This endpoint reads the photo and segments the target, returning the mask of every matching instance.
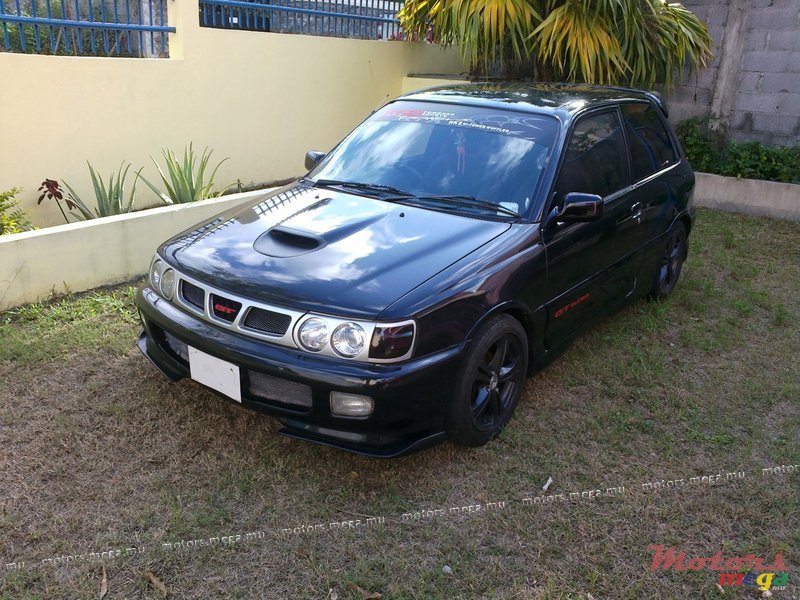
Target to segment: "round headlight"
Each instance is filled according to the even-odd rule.
[[[348,322],[340,325],[335,329],[332,335],[331,343],[335,351],[339,354],[345,357],[351,358],[356,356],[362,352],[366,344],[366,335],[364,330],[358,323]]]
[[[300,327],[298,335],[301,344],[307,349],[314,352],[322,350],[325,346],[328,340],[328,328],[325,322],[318,318],[308,318]]]
[[[152,286],[156,291],[160,290],[161,275],[163,270],[164,265],[163,261],[159,260],[154,260],[151,266],[150,275],[150,281]]]
[[[164,296],[168,299],[172,299],[176,288],[176,278],[175,271],[170,268],[165,268],[161,275],[160,282],[160,288]]]

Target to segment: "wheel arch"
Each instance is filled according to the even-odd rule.
[[[544,353],[544,349],[537,335],[543,332],[543,324],[538,322],[534,313],[523,303],[509,301],[494,306],[485,312],[470,330],[467,337],[468,343],[470,343],[478,330],[494,317],[501,315],[509,315],[520,323],[526,334],[528,353],[528,359],[527,376],[532,375],[535,371],[534,366]]]

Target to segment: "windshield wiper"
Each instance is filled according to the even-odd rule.
[[[499,212],[518,219],[521,215],[515,211],[499,204],[474,197],[465,195],[406,195],[396,198],[390,198],[387,200],[406,201],[410,200],[417,201],[431,201],[461,207],[472,207],[484,209],[494,212]]]
[[[406,198],[411,197],[414,195],[389,185],[345,181],[330,179],[319,179],[313,182],[315,185],[324,187],[335,186],[382,193],[387,193]]]

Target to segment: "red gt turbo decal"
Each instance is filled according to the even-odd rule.
[[[218,303],[214,305],[215,310],[220,312],[226,314],[230,315],[235,313],[236,309],[225,306]]]
[[[591,296],[588,292],[582,296],[555,311],[554,318],[559,318],[565,314],[568,311],[574,308],[581,303],[585,301]]]

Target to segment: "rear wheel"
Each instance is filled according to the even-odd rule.
[[[653,286],[648,295],[650,299],[659,300],[664,299],[672,293],[679,278],[687,253],[687,243],[686,228],[683,223],[677,222],[670,231],[667,243],[657,265],[657,270]]]
[[[448,405],[446,417],[446,432],[449,440],[462,445],[477,446],[485,444],[497,434],[509,420],[520,398],[526,377],[528,358],[527,336],[521,324],[510,315],[501,315],[491,319],[479,331],[473,340],[453,394]]]

